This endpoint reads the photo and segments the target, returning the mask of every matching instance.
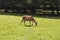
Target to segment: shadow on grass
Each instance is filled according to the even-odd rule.
[[[27,27],[32,27],[32,25],[24,25]]]
[[[60,15],[54,15],[42,14],[37,15],[39,14],[30,14],[34,17],[41,18],[53,19],[60,19]],[[0,15],[7,15],[18,16],[26,15],[27,14],[19,13],[8,13],[0,12]]]
[[[35,27],[37,26],[31,25],[23,25],[26,27]]]

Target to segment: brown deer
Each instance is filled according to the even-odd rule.
[[[37,23],[36,20],[32,17],[34,16],[28,15],[23,15],[22,18],[21,23],[24,22],[24,25],[26,21],[29,21],[30,25],[32,21],[32,24],[35,23],[37,27]]]

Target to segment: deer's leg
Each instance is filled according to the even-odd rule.
[[[34,21],[36,26],[37,26],[37,22],[35,21]]]
[[[31,21],[29,21],[30,26],[31,25]]]
[[[33,20],[32,22],[32,26],[34,24]]]
[[[34,23],[37,27],[37,22],[35,21],[33,21],[33,25]]]
[[[21,25],[24,20],[21,20],[21,24],[20,22]]]
[[[25,22],[24,20],[24,25],[26,25]]]
[[[35,23],[37,27],[37,22],[35,22]]]
[[[33,21],[37,27],[37,23],[35,19]]]

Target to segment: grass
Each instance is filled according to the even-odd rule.
[[[0,40],[60,40],[60,19],[57,19],[58,18],[60,17],[47,17],[49,18],[43,17],[38,17],[36,16],[34,17],[38,23],[38,26],[32,25],[34,26],[29,27],[31,26],[25,26],[24,24],[20,25],[21,17],[22,16],[12,15],[6,15],[0,14]],[[29,24],[28,22],[27,24]],[[55,18],[56,18],[56,19],[55,19]]]

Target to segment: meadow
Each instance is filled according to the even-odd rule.
[[[21,17],[23,15],[19,14],[15,13],[17,14],[10,13],[12,14],[8,13],[0,13],[0,40],[60,40],[60,17],[55,16],[57,17],[51,16],[53,17],[49,16],[49,17],[44,16],[46,17],[35,15],[34,16],[34,17],[38,24],[38,26],[32,25],[34,26],[29,26],[29,25],[28,21],[26,24],[28,24],[26,27],[23,23],[21,24],[20,25]]]

